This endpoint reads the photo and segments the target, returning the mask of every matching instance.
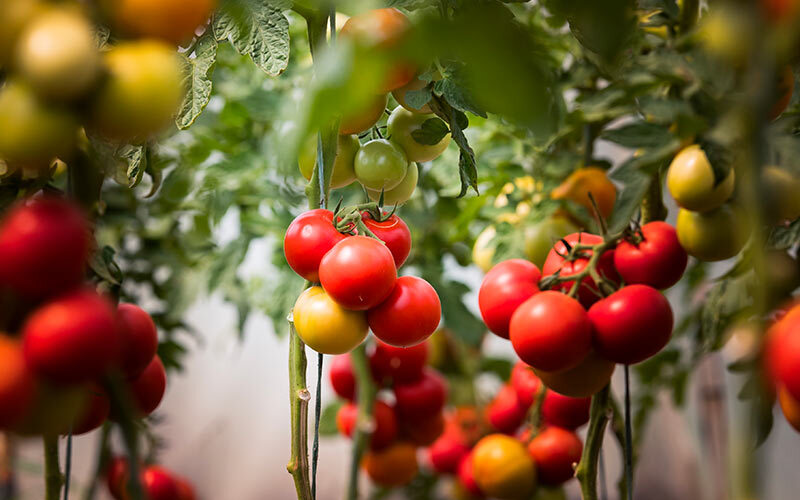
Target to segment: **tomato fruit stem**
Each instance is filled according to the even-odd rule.
[[[59,460],[58,434],[48,434],[43,437],[45,466],[44,470],[45,478],[45,500],[59,500],[63,479],[60,469]]]
[[[602,448],[604,433],[608,420],[608,415],[610,392],[610,384],[593,396],[590,409],[590,420],[584,450],[580,461],[576,469],[575,474],[580,484],[583,500],[597,500],[597,480],[598,458]]]

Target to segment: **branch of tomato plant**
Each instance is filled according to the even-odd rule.
[[[583,500],[597,500],[597,484],[598,458],[601,453],[605,429],[608,419],[610,388],[610,384],[592,397],[590,409],[590,418],[584,450],[574,475],[579,480]]]
[[[140,467],[139,458],[139,438],[136,423],[132,416],[136,414],[132,404],[133,399],[127,386],[119,376],[110,376],[105,383],[112,407],[118,410],[118,423],[128,455],[128,466],[130,472],[126,489],[130,500],[142,500],[144,496],[139,471]]]
[[[353,439],[350,474],[347,495],[347,500],[358,500],[358,480],[360,463],[370,435],[374,429],[373,410],[376,393],[376,389],[372,381],[368,360],[366,354],[365,343],[361,345],[352,351],[350,356],[356,381],[358,410],[356,427]]]
[[[45,493],[45,500],[59,500],[63,479],[60,469],[59,462],[59,455],[58,434],[47,434],[43,436],[44,454]]]

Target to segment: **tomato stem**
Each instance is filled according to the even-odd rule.
[[[592,397],[590,409],[590,420],[584,450],[580,461],[576,469],[575,474],[580,484],[583,500],[597,500],[597,478],[598,458],[602,449],[604,433],[608,419],[610,385],[608,385]]]
[[[63,479],[60,469],[59,462],[59,455],[58,434],[48,434],[43,436],[45,470],[44,468],[46,490],[45,491],[45,500],[59,500]]]
[[[624,380],[625,384],[624,401],[625,438],[625,472],[627,499],[632,500],[633,486],[633,467],[632,450],[633,444],[632,439],[631,416],[630,387],[629,364],[624,365]]]

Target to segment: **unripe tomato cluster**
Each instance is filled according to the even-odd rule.
[[[109,298],[97,292],[85,283],[85,273],[91,249],[89,224],[78,207],[60,198],[38,198],[22,202],[11,209],[0,223],[0,279],[4,300],[15,307],[5,309],[3,320],[5,331],[0,337],[0,363],[4,368],[0,374],[0,428],[24,434],[81,434],[97,428],[110,416],[146,417],[159,405],[166,387],[166,370],[156,354],[158,343],[156,327],[148,313],[134,304],[114,305]],[[133,416],[122,408],[112,408],[106,388],[107,375],[121,375],[129,397]]]
[[[794,429],[800,432],[800,305],[795,304],[789,308],[786,313],[771,325],[767,332],[764,348],[764,368],[769,382],[777,393],[780,406],[786,419]]]
[[[430,445],[442,434],[445,423],[443,411],[447,396],[447,387],[444,378],[435,370],[427,365],[429,350],[428,341],[409,347],[396,347],[377,340],[369,350],[368,357],[372,377],[380,391],[372,409],[370,422],[359,422],[359,409],[355,399],[357,393],[354,375],[349,353],[335,357],[331,365],[330,380],[333,390],[346,401],[339,409],[336,420],[337,427],[342,435],[352,438],[359,425],[369,433],[369,447],[362,464],[367,474],[374,483],[386,487],[394,487],[406,484],[415,477],[418,469],[417,448]]]
[[[164,467],[154,464],[150,464],[140,468],[140,481],[145,498],[152,500],[193,500],[197,499],[193,485],[185,478]],[[105,481],[110,495],[116,500],[125,500],[129,498],[127,487],[130,480],[130,465],[127,458],[120,456],[115,456],[110,459],[105,471]]]
[[[479,290],[479,309],[489,329],[498,336],[509,339],[518,356],[533,369],[547,387],[566,396],[583,398],[594,394],[608,384],[616,363],[635,364],[653,356],[667,344],[672,334],[673,316],[669,303],[659,290],[673,285],[680,279],[687,265],[687,256],[679,242],[674,228],[663,222],[651,222],[635,230],[626,231],[620,239],[606,241],[600,236],[584,233],[569,234],[552,247],[541,271],[531,262],[515,259],[498,263],[485,277]],[[595,257],[594,250],[603,252]],[[580,275],[580,280],[569,278]]]
[[[174,43],[191,39],[195,29],[207,21],[213,7],[213,0],[195,0],[191,2],[139,0],[104,2],[101,11],[114,29],[114,34],[134,37],[101,48],[96,37],[96,28],[80,2],[49,3],[38,0],[7,0],[0,8],[0,68],[5,72],[6,80],[0,91],[0,158],[10,172],[26,176],[44,175],[55,158],[69,163],[78,147],[86,148],[83,131],[122,143],[144,141],[165,128],[171,121],[183,98],[184,66]]]
[[[353,234],[340,233],[335,223],[342,223],[341,218],[324,209],[311,210],[300,215],[288,226],[284,241],[285,256],[292,269],[314,285],[300,295],[293,309],[293,322],[298,335],[312,349],[325,354],[343,354],[362,343],[370,329],[378,339],[393,346],[408,347],[421,343],[437,329],[441,318],[441,304],[434,288],[423,279],[411,276],[398,277],[397,270],[405,261],[411,249],[411,237],[408,227],[396,214],[386,216],[373,206],[374,212],[355,213],[356,223],[346,223],[343,229]],[[358,231],[371,233],[373,237],[361,235]]]

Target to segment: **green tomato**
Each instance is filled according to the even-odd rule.
[[[375,139],[364,144],[356,154],[354,166],[356,177],[365,188],[377,191],[388,190],[396,187],[407,175],[409,162],[403,150],[394,142],[384,139]]]
[[[732,168],[721,182],[715,182],[714,172],[706,154],[698,145],[692,145],[679,152],[672,161],[667,172],[666,181],[668,189],[678,205],[683,208],[696,211],[709,211],[718,207],[730,198],[733,193],[735,185],[735,175]]]
[[[578,227],[565,217],[553,215],[548,217],[541,221],[527,226],[524,230],[524,246],[526,258],[532,262],[541,269],[550,250],[557,241],[567,235],[579,231]]]
[[[748,222],[744,213],[740,208],[730,204],[725,204],[716,209],[708,212],[697,212],[681,209],[677,217],[676,228],[681,246],[691,255],[702,261],[718,261],[727,259],[737,255],[747,241],[749,233]]]
[[[74,147],[77,137],[78,124],[76,118],[70,113],[57,107],[49,106],[38,100],[32,90],[26,86],[15,82],[9,82],[0,92],[0,147],[0,156],[12,164],[26,167],[39,168],[46,168],[54,158],[68,155]]]
[[[423,144],[414,139],[412,135],[415,131],[420,130],[427,120],[440,120],[434,115],[413,113],[399,105],[391,114],[388,120],[388,133],[391,139],[400,145],[406,153],[409,161],[416,162],[423,162],[430,161],[440,156],[450,143],[451,139],[449,132],[439,142],[433,145]]]
[[[404,179],[397,186],[390,190],[384,191],[384,205],[398,205],[406,202],[414,193],[418,180],[418,168],[415,163],[411,163],[408,168],[408,172]],[[379,201],[380,195],[380,191],[376,191],[367,189],[367,193],[372,200]]]
[[[348,185],[355,180],[354,162],[356,154],[359,150],[360,144],[357,136],[353,135],[339,135],[338,140],[337,153],[334,161],[333,170],[331,181],[331,188],[340,188]],[[313,135],[306,142],[305,146],[300,153],[298,159],[299,167],[302,174],[307,180],[311,179],[316,164],[317,154],[317,136]]]

